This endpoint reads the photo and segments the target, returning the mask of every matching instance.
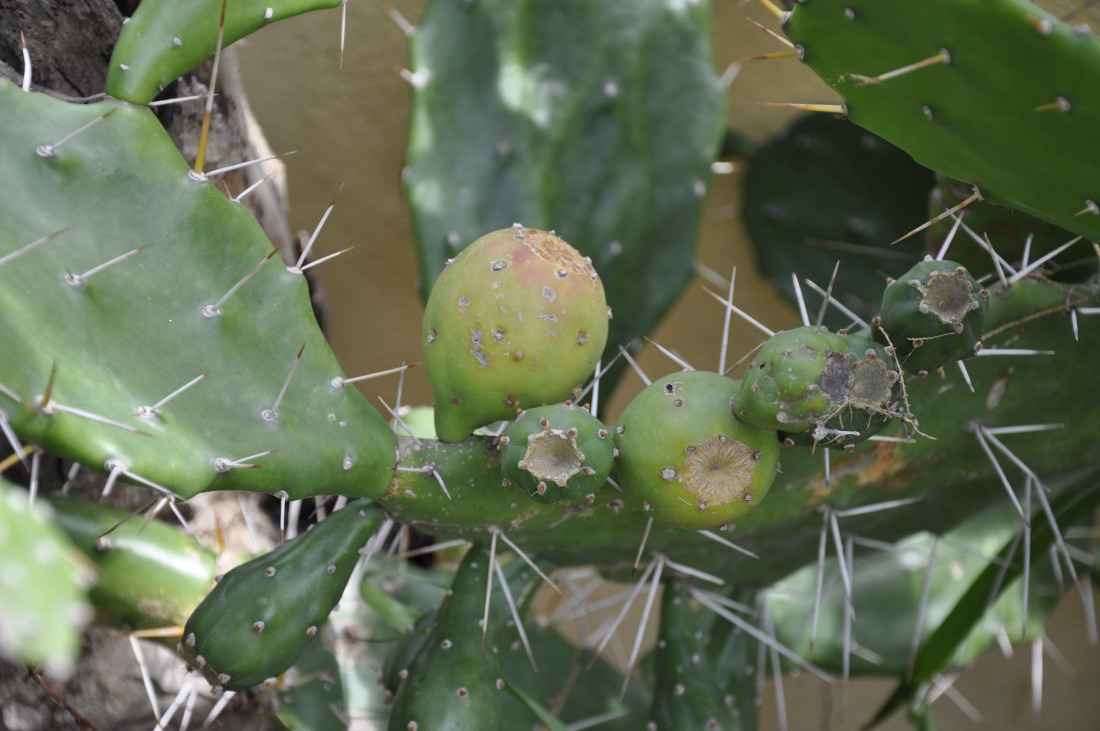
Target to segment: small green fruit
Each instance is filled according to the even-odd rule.
[[[989,292],[979,285],[964,267],[954,262],[926,259],[901,277],[890,282],[884,292],[880,314],[872,323],[885,331],[902,367],[911,373],[922,374],[938,369],[958,359],[972,356],[979,344],[988,307]],[[876,339],[885,340],[881,332],[875,331]]]
[[[555,234],[517,226],[487,234],[459,254],[440,275],[427,302],[422,331],[427,369],[435,397],[435,421],[440,440],[458,442],[484,423],[513,417],[517,410],[565,400],[592,372],[606,344],[609,313],[602,283],[589,261]]]
[[[608,429],[585,409],[568,402],[525,410],[501,435],[502,471],[507,484],[518,486],[538,502],[549,503],[564,499],[594,499],[596,493],[604,484],[611,470],[614,450],[613,439]]]
[[[843,336],[832,333],[820,326],[807,326],[777,333],[766,342],[747,369],[741,388],[737,416],[743,420],[765,428],[781,430],[788,433],[809,432],[829,419],[850,400],[854,379],[850,365],[850,346]]]
[[[615,437],[619,451],[618,468],[619,481],[628,498],[657,518],[675,525],[696,529],[714,529],[730,522],[752,509],[763,498],[776,476],[779,447],[774,432],[740,421],[731,413],[731,405],[740,389],[740,383],[716,373],[692,371],[669,375],[650,384],[623,410]]]

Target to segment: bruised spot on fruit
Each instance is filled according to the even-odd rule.
[[[464,309],[470,305],[470,301],[469,297],[461,296],[458,300],[458,305],[460,309]]]
[[[563,430],[546,427],[544,430],[529,436],[527,449],[524,456],[528,471],[539,480],[551,481],[560,486],[564,486],[570,478],[582,470],[585,460],[585,456],[578,446],[575,438],[571,437]]]
[[[549,301],[553,301],[556,297],[556,293],[553,288],[545,285],[542,289],[542,297]]]
[[[512,353],[512,357],[514,361],[522,361],[525,356],[523,349],[517,349]]]
[[[961,325],[962,320],[972,311],[980,308],[980,303],[974,295],[973,287],[964,267],[960,267],[954,271],[948,272],[933,271],[929,274],[927,284],[923,284],[917,280],[913,280],[908,283],[921,293],[922,299],[918,306],[919,312],[934,314],[942,323],[950,325]]]
[[[682,478],[683,486],[701,502],[719,505],[749,496],[747,489],[753,480],[755,466],[762,456],[740,441],[730,439],[720,432],[699,445],[686,457]]]
[[[495,260],[490,262],[490,270],[494,272],[504,270],[508,265],[507,261],[501,260]]]
[[[870,403],[876,406],[883,406],[893,401],[893,395],[894,387],[900,379],[898,372],[890,370],[886,362],[869,349],[864,358],[851,364],[851,371],[853,378],[850,397],[853,401]]]
[[[852,388],[854,378],[846,354],[830,350],[826,355],[824,368],[817,382],[818,389],[834,403],[843,403],[847,401]]]

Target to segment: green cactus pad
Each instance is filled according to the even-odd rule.
[[[609,314],[601,281],[589,261],[554,234],[516,226],[489,233],[460,253],[443,272],[427,302],[422,331],[426,366],[435,396],[435,422],[439,438],[450,443],[465,438],[478,427],[495,420],[514,417],[516,410],[565,400],[592,373],[606,343]]]
[[[52,521],[49,506],[42,503],[31,504],[24,489],[0,479],[0,580],[5,588],[0,593],[0,656],[12,657],[29,664],[40,664],[64,678],[72,671],[80,652],[82,627],[94,616],[86,597],[85,587],[90,584],[95,571],[74,548],[64,533]]]
[[[554,502],[561,499],[581,499],[592,496],[603,487],[612,467],[614,447],[610,431],[585,409],[568,402],[525,410],[501,435],[502,474],[507,482],[523,490],[538,502]]]
[[[468,553],[455,573],[451,590],[436,614],[429,633],[407,667],[398,671],[399,680],[388,728],[392,731],[422,731],[447,728],[496,730],[501,724],[501,694],[505,681],[500,678],[499,659],[493,646],[483,647],[482,617],[491,567],[489,552],[474,547]]]
[[[108,72],[106,91],[110,96],[139,105],[147,104],[168,84],[205,61],[215,53],[224,0],[143,0],[132,17],[125,24],[113,52]],[[225,5],[225,24],[222,42],[223,47],[271,23],[312,10],[336,7],[342,0],[229,0]]]
[[[214,582],[215,560],[211,553],[200,548],[193,539],[162,521],[147,521],[116,508],[98,504],[76,495],[58,495],[50,499],[56,523],[68,534],[74,545],[90,559],[97,571],[97,577],[89,592],[89,598],[101,620],[126,623],[137,628],[182,625],[207,593]]]
[[[193,613],[184,628],[184,638],[178,648],[180,654],[214,686],[232,690],[248,688],[284,673],[296,660],[337,603],[360,556],[359,552],[384,519],[382,512],[367,499],[352,502],[313,527],[308,532],[266,554],[228,572]]]
[[[736,715],[734,706],[726,701],[727,694],[721,690],[700,636],[688,586],[681,580],[673,580],[665,583],[661,607],[660,632],[654,657],[655,679],[654,698],[650,728],[654,731],[677,731],[683,729],[720,729],[724,731],[740,731],[744,727]]]
[[[888,339],[902,367],[913,373],[930,372],[961,358],[972,356],[984,330],[989,302],[989,293],[977,283],[967,270],[956,262],[928,260],[917,265],[885,288],[879,316],[873,320],[874,334],[880,341]]]
[[[933,173],[918,165],[903,151],[855,124],[826,115],[808,115],[752,153],[744,183],[744,220],[763,272],[773,286],[793,300],[792,268],[808,300],[817,301],[802,280],[809,279],[822,288],[828,287],[838,261],[833,292],[847,308],[866,321],[875,314],[881,298],[882,274],[898,276],[925,254],[920,237],[911,237],[872,257],[869,248],[900,238],[927,220],[928,191],[933,187]],[[835,330],[851,324],[851,318],[830,308],[823,322]]]
[[[906,0],[887,4],[873,0],[816,0],[795,6],[784,28],[789,38],[800,47],[804,61],[843,97],[849,119],[901,147],[921,164],[977,186],[985,200],[1014,206],[1093,240],[1100,240],[1100,139],[1094,132],[1100,121],[1100,42],[1088,27],[1071,27],[1027,0]],[[903,73],[882,77],[923,62],[928,63]]]
[[[0,361],[0,404],[22,439],[116,477],[154,484],[185,498],[210,488],[284,492],[293,497],[338,493],[368,497],[385,489],[395,438],[386,423],[354,388],[343,385],[341,370],[313,318],[305,278],[283,266],[249,210],[221,196],[212,182],[195,180],[151,111],[119,103],[69,104],[0,81],[0,105],[6,121],[0,133],[0,333],[5,355]],[[49,147],[91,122],[95,125],[55,149]]]
[[[675,525],[697,529],[714,528],[730,523],[761,503],[776,476],[779,442],[772,431],[737,420],[730,409],[741,383],[717,374],[697,370],[668,375],[653,382],[639,393],[624,410],[615,429],[619,458],[617,465],[618,481],[631,501],[657,518]]]
[[[724,90],[714,70],[709,28],[709,2],[675,3],[653,0],[625,2],[528,3],[494,0],[465,3],[431,1],[411,38],[412,115],[404,180],[413,215],[424,293],[428,292],[450,258],[483,233],[519,221],[538,228],[553,229],[595,262],[615,315],[604,362],[651,331],[693,275],[692,262],[702,206],[723,132]],[[616,367],[604,383],[610,388]]]

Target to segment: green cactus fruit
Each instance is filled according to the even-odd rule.
[[[0,658],[12,657],[28,664],[42,665],[52,673],[65,678],[71,672],[80,653],[82,627],[94,615],[84,592],[94,571],[50,518],[51,512],[46,504],[30,502],[26,490],[0,479],[0,584]]]
[[[971,356],[979,347],[988,308],[989,292],[981,287],[964,267],[955,262],[927,259],[896,280],[892,280],[885,289],[879,316],[873,320],[876,338],[889,340],[902,367],[912,373],[927,373],[959,359]]]
[[[89,598],[101,620],[126,623],[137,628],[172,626],[184,623],[209,590],[214,581],[215,561],[213,554],[199,547],[193,539],[162,521],[146,521],[130,516],[126,511],[99,504],[77,495],[58,495],[50,499],[56,523],[68,534],[73,544],[89,558],[97,570],[97,577],[89,592]]]
[[[361,499],[350,503],[303,534],[268,553],[228,572],[188,619],[178,652],[214,686],[231,690],[245,689],[280,675],[293,664],[337,603],[359,558],[359,551],[385,518],[381,510],[369,500]]]
[[[635,397],[621,414],[615,437],[619,452],[618,471],[620,485],[630,500],[659,519],[675,525],[695,529],[713,529],[729,523],[759,504],[774,481],[778,465],[778,439],[770,430],[742,422],[733,415],[731,408],[741,384],[714,372],[690,371],[668,375],[650,384]]]
[[[555,502],[562,499],[587,499],[593,502],[596,493],[604,484],[612,468],[614,447],[610,431],[586,409],[565,403],[524,410],[503,433],[500,439],[503,476],[507,485],[518,486],[539,502]]]
[[[742,724],[735,714],[736,709],[726,700],[727,696],[719,686],[697,629],[697,622],[688,587],[683,581],[673,580],[665,584],[661,608],[660,632],[655,653],[655,682],[651,722],[647,728],[653,731],[678,731],[682,729],[720,729],[724,731],[740,731]]]
[[[428,300],[423,322],[424,359],[435,397],[435,420],[439,438],[448,442],[461,441],[476,428],[494,420],[512,418],[517,410],[565,400],[592,372],[606,344],[609,314],[602,284],[590,261],[554,234],[518,226],[487,234],[459,254],[439,277]]]
[[[884,346],[863,336],[842,334],[849,347],[848,366],[851,373],[851,382],[846,396],[834,406],[829,417],[817,423],[808,431],[796,432],[780,431],[780,439],[789,446],[796,444],[809,445],[842,446],[853,445],[879,432],[892,422],[893,418],[904,415],[898,408],[898,385],[902,377],[895,365],[895,361]]]
[[[396,693],[388,727],[392,731],[428,731],[436,729],[482,729],[489,731],[499,728],[501,721],[501,692],[505,682],[500,679],[498,655],[493,648],[483,646],[482,620],[490,567],[490,554],[479,546],[469,551],[456,571],[450,592],[439,609],[430,631],[419,651],[398,675],[401,680]]]
[[[822,326],[805,326],[774,334],[763,346],[746,370],[737,404],[737,416],[743,420],[767,428],[792,433],[811,431],[831,418],[850,401],[854,379],[850,362],[850,346],[843,336],[830,332]]]
[[[106,91],[110,96],[140,105],[148,104],[167,84],[201,64],[215,53],[224,0],[143,0],[132,17],[125,24],[113,52],[108,72]],[[341,0],[231,0],[224,4],[225,18],[224,32],[221,41],[223,47],[271,23],[315,9],[331,8],[341,4]]]
[[[615,312],[604,362],[652,330],[694,275],[692,262],[713,164],[724,130],[725,90],[716,73],[710,31],[710,3],[657,0],[582,3],[436,0],[428,3],[409,41],[412,101],[407,160],[402,176],[414,222],[423,290],[426,295],[450,258],[483,233],[519,220],[537,228],[553,228],[595,263]],[[603,377],[608,390],[624,364],[620,361]],[[562,33],[569,37],[568,53],[563,53]]]

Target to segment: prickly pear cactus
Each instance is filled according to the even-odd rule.
[[[616,444],[619,451],[618,476],[630,501],[658,519],[680,526],[698,529],[713,528],[729,524],[756,506],[766,495],[777,473],[779,453],[778,439],[770,429],[739,421],[734,414],[740,383],[716,373],[693,371],[665,376],[646,387],[624,410],[615,428]]]
[[[910,372],[926,374],[959,359],[971,357],[980,346],[980,338],[985,329],[990,292],[979,285],[964,267],[952,261],[935,261],[930,259],[915,266],[899,279],[890,281],[885,289],[880,313],[872,322],[873,326],[883,328],[874,333],[888,340],[903,367]]]
[[[460,3],[438,0],[430,2],[410,38],[412,114],[404,182],[411,206],[424,293],[430,291],[447,261],[484,233],[516,222],[557,232],[589,258],[606,282],[608,302],[615,312],[604,362],[617,355],[618,345],[637,348],[690,280],[699,218],[723,128],[722,86],[715,72],[709,33],[709,4],[639,0],[626,7],[593,0],[570,3],[516,3],[505,0]],[[621,369],[617,367],[606,378],[607,387]]]
[[[0,360],[0,406],[19,436],[116,478],[140,482],[184,498],[213,488],[283,491],[292,497],[340,492],[352,495],[377,495],[387,483],[382,468],[392,464],[394,436],[386,424],[344,378],[313,317],[304,276],[283,266],[250,211],[221,195],[210,180],[195,179],[150,110],[110,101],[86,105],[68,104],[0,80],[0,105],[8,122],[0,133],[0,186],[9,192],[0,213],[0,337],[6,356]]]
[[[435,424],[440,439],[454,443],[468,436],[474,429],[492,421],[514,417],[516,410],[564,400],[591,375],[606,343],[609,313],[601,280],[588,260],[555,234],[517,226],[487,234],[459,254],[441,274],[426,305],[422,331],[425,360],[435,396]]]
[[[313,638],[338,601],[367,542],[384,519],[380,510],[367,499],[349,503],[301,536],[227,573],[191,616],[184,628],[184,637],[177,651],[215,687],[236,690],[271,681],[290,667]]]
[[[134,14],[126,23],[115,47],[108,72],[107,93],[116,98],[140,105],[147,104],[171,82],[199,65],[214,54],[219,39],[223,48],[273,22],[315,9],[336,7],[342,0],[190,0],[186,2],[171,0],[143,0]]]
[[[610,430],[585,409],[568,402],[522,411],[500,436],[501,468],[506,486],[514,486],[525,491],[531,498],[539,502],[553,502],[563,499],[586,499],[594,502],[597,492],[605,485],[612,468],[614,448]]]
[[[1094,240],[1100,238],[1100,175],[1094,162],[1100,155],[1100,147],[1091,131],[1097,124],[1095,100],[1100,84],[1100,42],[1087,26],[1071,26],[1026,0],[933,0],[908,0],[887,5],[873,1],[819,0],[796,5],[784,23],[784,32],[797,45],[801,59],[842,96],[847,117],[905,150],[922,165],[975,185],[984,199],[1016,207]]]

